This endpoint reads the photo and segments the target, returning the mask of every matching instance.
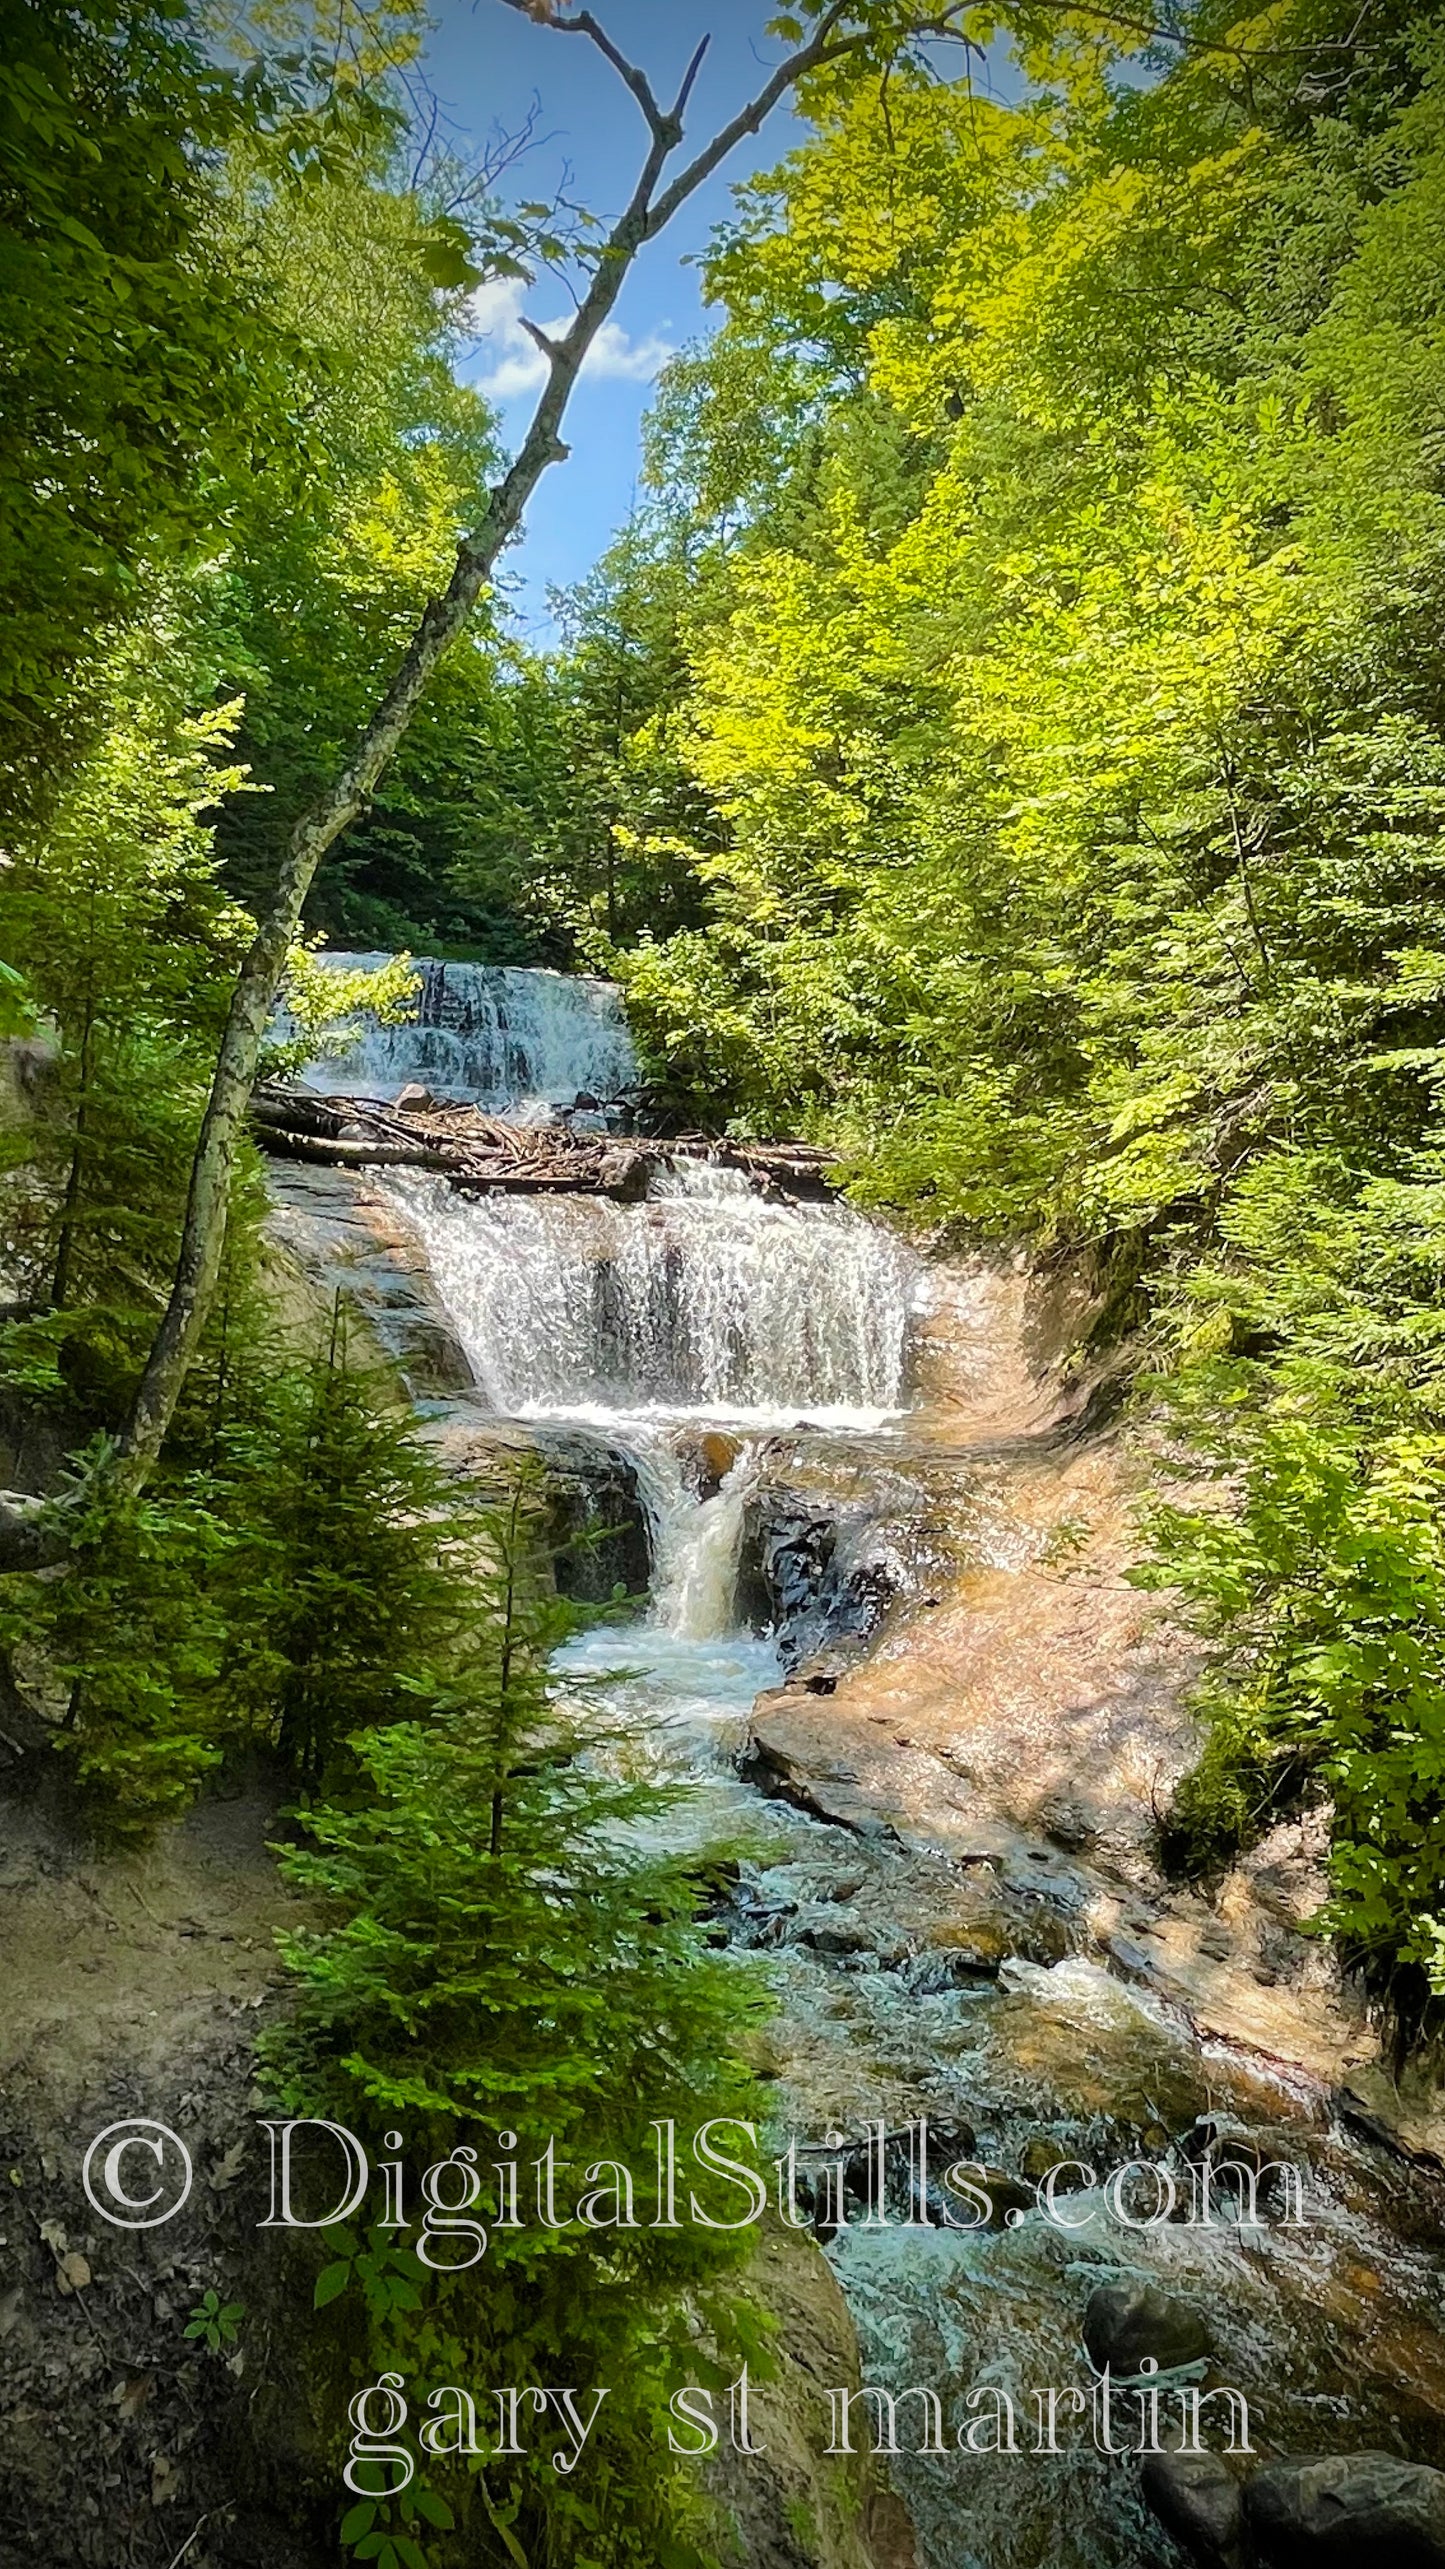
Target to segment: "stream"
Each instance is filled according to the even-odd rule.
[[[743,1839],[751,1846],[722,1920],[737,1949],[768,1954],[780,2007],[766,2045],[779,2125],[812,2142],[841,2131],[855,2154],[870,2120],[900,2132],[925,2116],[938,2138],[937,2164],[977,2158],[1022,2180],[1078,2160],[1065,2226],[1035,2209],[968,2232],[910,2224],[903,2143],[889,2155],[889,2225],[870,2224],[856,2185],[845,2226],[821,2225],[857,2327],[867,2382],[939,2393],[952,2449],[939,2456],[905,2450],[891,2465],[928,2569],[1162,2569],[1181,2557],[1141,2502],[1135,2461],[1106,2456],[1062,2418],[1057,2455],[1036,2452],[1035,2390],[1089,2385],[1079,2324],[1097,2283],[1152,2281],[1205,2315],[1216,2381],[1246,2394],[1255,2446],[1268,2453],[1378,2449],[1445,2464],[1445,2269],[1436,2203],[1414,2172],[1341,2123],[1303,2072],[1196,2035],[1184,2016],[1103,1966],[1080,1925],[1079,1866],[1044,1848],[967,1867],[878,1830],[843,1829],[758,1792],[741,1761],[753,1701],[788,1673],[790,1632],[758,1581],[769,1530],[802,1504],[841,1527],[838,1561],[887,1562],[902,1523],[925,1558],[938,1487],[912,1473],[927,1430],[915,1356],[931,1279],[911,1249],[843,1206],[770,1201],[738,1173],[696,1163],[659,1175],[645,1202],[460,1196],[427,1175],[389,1177],[387,1190],[415,1231],[493,1415],[626,1456],[646,1518],[652,1585],[645,1621],[594,1627],[557,1654],[557,1683],[605,1706],[636,1772],[694,1788],[665,1824],[699,1846]],[[363,1037],[345,1062],[317,1067],[317,1085],[384,1097],[413,1079],[513,1114],[572,1103],[597,1112],[636,1077],[624,1022],[607,986],[549,975],[430,965],[419,1023]],[[1185,2184],[1209,2119],[1303,2170],[1305,2221],[1147,2220],[1153,2181],[1137,2180],[1111,2205],[1082,2175],[1144,2160]],[[966,2393],[991,2384],[1017,2401],[1019,2452],[958,2450]],[[1011,1531],[973,1508],[974,1458],[949,1457],[960,1520],[940,1534],[1008,1562]],[[900,2414],[900,2444],[921,2441],[912,2402]]]

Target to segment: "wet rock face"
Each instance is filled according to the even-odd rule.
[[[315,1296],[318,1310],[326,1310],[339,1292],[360,1317],[382,1357],[394,1365],[409,1393],[418,1400],[464,1395],[475,1391],[474,1370],[433,1280],[423,1244],[382,1189],[348,1170],[271,1162],[267,1171],[272,1210],[267,1227],[268,1240]]]
[[[1253,2557],[1263,2569],[1387,2569],[1445,2569],[1445,2473],[1408,2463],[1382,2451],[1280,2460],[1266,2466],[1247,2484],[1243,2513]]]
[[[1120,2379],[1136,2377],[1146,2358],[1153,2358],[1162,2371],[1195,2362],[1211,2354],[1210,2342],[1203,2320],[1193,2306],[1148,2285],[1109,2284],[1098,2287],[1090,2297],[1083,2324],[1084,2345],[1099,2371],[1107,2364]]]
[[[860,1649],[880,1625],[896,1590],[892,1568],[861,1527],[855,1530],[794,1494],[764,1490],[750,1503],[745,1521],[739,1580],[740,1608],[749,1621],[776,1634],[784,1671],[790,1674],[822,1651]]]
[[[621,1450],[603,1447],[587,1440],[553,1435],[547,1439],[548,1487],[551,1506],[550,1533],[558,1592],[585,1603],[607,1603],[620,1589],[629,1596],[642,1596],[647,1590],[650,1572],[648,1529],[633,1464]]]
[[[1189,2557],[1209,2569],[1237,2569],[1241,2559],[1242,2504],[1240,2483],[1218,2454],[1205,2452],[1152,2454],[1146,2459],[1141,2474],[1141,2487],[1149,2507]]]
[[[1242,2478],[1218,2454],[1177,2452],[1150,2455],[1141,2470],[1140,2490],[1153,2513],[1200,2569],[1445,2569],[1445,2473],[1376,2450],[1352,2454],[1280,2458]]]

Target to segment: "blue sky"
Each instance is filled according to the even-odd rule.
[[[548,473],[533,503],[525,538],[506,560],[525,626],[540,641],[546,633],[546,588],[583,577],[630,510],[638,470],[640,426],[660,364],[707,326],[696,269],[686,264],[729,211],[732,182],[781,158],[797,135],[786,108],[781,108],[642,255],[623,289],[616,316],[572,402],[567,431],[573,458]],[[570,196],[608,217],[620,209],[640,164],[647,133],[637,106],[588,40],[539,27],[496,0],[440,0],[426,63],[428,78],[458,136],[480,147],[497,128],[514,133],[539,101],[538,139],[511,183],[519,197],[546,201],[565,177]],[[713,38],[689,118],[689,139],[699,144],[759,87],[780,52],[763,33],[781,0],[594,0],[595,13],[617,45],[647,70],[657,93],[672,93],[700,36]],[[478,297],[480,335],[462,371],[499,403],[507,433],[515,438],[530,414],[540,360],[517,324],[517,290],[496,286]],[[538,323],[554,322],[567,307],[559,287],[544,282],[526,298],[525,310]]]

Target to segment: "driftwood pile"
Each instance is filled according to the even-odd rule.
[[[739,1169],[766,1193],[787,1200],[818,1200],[830,1194],[826,1155],[803,1144],[755,1144],[691,1134],[666,1139],[575,1131],[569,1124],[517,1125],[468,1104],[441,1104],[419,1092],[417,1103],[323,1096],[305,1089],[275,1084],[258,1089],[250,1107],[253,1136],[273,1156],[345,1168],[410,1167],[441,1173],[458,1192],[590,1193],[629,1203],[644,1198],[652,1170],[691,1159]]]

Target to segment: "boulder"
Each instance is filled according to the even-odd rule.
[[[714,1495],[737,1461],[742,1450],[739,1438],[720,1430],[707,1430],[698,1441],[698,1457],[704,1497]]]
[[[639,1150],[620,1147],[605,1151],[602,1156],[596,1182],[598,1190],[621,1202],[634,1203],[643,1201],[647,1195],[650,1165],[647,1155]]]
[[[424,1086],[414,1081],[403,1085],[397,1092],[393,1102],[397,1111],[422,1113],[432,1111],[437,1103],[431,1092]]]
[[[1151,2453],[1143,2462],[1141,2490],[1151,2510],[1189,2557],[1208,2569],[1235,2569],[1240,2559],[1242,2500],[1240,2484],[1217,2453]]]
[[[1118,2283],[1098,2286],[1090,2296],[1083,2324],[1083,2340],[1088,2353],[1098,2371],[1108,2365],[1115,2376],[1125,2380],[1136,2377],[1145,2358],[1153,2357],[1162,2372],[1206,2358],[1212,2352],[1205,2324],[1193,2306],[1150,2285]]]
[[[951,2165],[945,2164],[942,2148],[933,2153],[942,2168],[944,2183],[939,2199],[953,2225],[966,2228],[976,2227],[996,2231],[1015,2228],[1024,2217],[1037,2209],[1037,2190],[1032,2183],[992,2164],[966,2158],[955,2158]],[[986,2199],[990,2208],[987,2220],[980,2220],[979,2198]]]
[[[1269,2569],[1368,2569],[1445,2569],[1445,2472],[1409,2463],[1382,2451],[1281,2459],[1263,2467],[1247,2485],[1244,2496],[1245,2519],[1258,2561]]]
[[[1077,1794],[1061,1790],[1051,1795],[1040,1805],[1037,1815],[1039,1825],[1054,1844],[1068,1851],[1084,1851],[1096,1844],[1100,1835],[1097,1820]]]

